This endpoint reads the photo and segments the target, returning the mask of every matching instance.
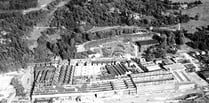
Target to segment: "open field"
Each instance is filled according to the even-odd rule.
[[[191,9],[185,10],[182,11],[183,14],[187,14],[191,17],[194,17],[195,15],[199,15],[199,19],[198,21],[194,20],[191,20],[191,21],[187,23],[183,23],[182,26],[184,29],[188,30],[189,33],[193,33],[197,30],[195,29],[202,26],[207,26],[209,23],[209,0],[200,0],[204,3],[200,5]],[[182,2],[186,2],[190,1],[188,2],[197,1],[195,0],[171,0],[175,2],[181,1]]]
[[[198,21],[192,20],[189,22],[182,25],[185,29],[192,33],[195,32],[197,27],[206,26],[209,24],[209,1],[207,2],[205,2],[197,7],[187,10],[183,10],[184,15],[185,14],[188,14],[189,16],[194,17],[196,14],[200,16],[199,20]]]

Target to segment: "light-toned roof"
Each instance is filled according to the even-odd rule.
[[[185,66],[183,64],[179,63],[174,63],[176,64],[166,65],[164,66],[165,68],[173,71],[177,70],[181,70],[185,69]]]
[[[12,78],[14,77],[10,76],[1,76],[0,74],[0,83],[1,83],[0,87],[0,91],[3,90],[9,86]]]
[[[147,69],[150,71],[160,70],[162,68],[158,65],[153,65],[151,66],[147,66]]]

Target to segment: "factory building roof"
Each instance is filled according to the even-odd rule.
[[[149,70],[147,71],[154,71],[162,69],[159,65],[151,65],[153,66],[149,66],[145,67]]]
[[[156,40],[145,40],[141,41],[137,41],[135,42],[138,46],[147,45],[157,44],[160,43]]]
[[[174,63],[176,64],[165,65],[164,68],[172,71],[177,70],[181,70],[185,69],[185,66],[183,64],[179,63]]]

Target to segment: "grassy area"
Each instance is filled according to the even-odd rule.
[[[190,16],[194,17],[195,15],[199,15],[200,17],[198,21],[191,20],[190,22],[183,24],[183,27],[187,30],[192,33],[193,32],[195,32],[197,27],[206,26],[209,24],[209,12],[208,14],[209,10],[209,2],[205,2],[204,4],[199,5],[199,6],[188,10],[184,10],[183,12],[184,14],[188,14]]]
[[[196,7],[191,9],[185,10],[182,11],[183,14],[187,14],[191,17],[194,17],[195,15],[199,15],[199,20],[195,21],[197,20],[192,20],[187,23],[182,24],[182,27],[186,29],[186,31],[187,29],[189,33],[193,33],[195,32],[197,27],[206,26],[209,24],[209,0],[200,0],[204,3]],[[189,2],[187,1],[191,2],[196,0],[171,0],[174,1],[179,1],[183,2],[185,1]]]

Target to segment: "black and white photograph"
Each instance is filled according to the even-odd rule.
[[[209,103],[209,0],[0,0],[0,103]]]

